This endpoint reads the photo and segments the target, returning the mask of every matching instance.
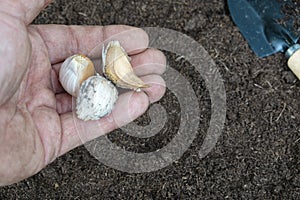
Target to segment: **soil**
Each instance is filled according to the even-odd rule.
[[[119,171],[98,162],[83,146],[79,147],[57,159],[38,174],[16,184],[0,188],[0,199],[191,199],[300,199],[300,120],[300,83],[288,68],[283,54],[278,54],[263,58],[256,57],[232,21],[225,1],[215,0],[152,0],[140,1],[110,0],[86,0],[68,1],[58,0],[45,9],[33,23],[40,24],[48,23],[90,25],[125,24],[140,27],[154,26],[172,29],[188,35],[201,44],[213,59],[222,76],[226,90],[227,111],[225,126],[216,146],[206,157],[200,159],[198,153],[209,125],[211,110],[210,97],[203,80],[188,63],[177,59],[176,55],[166,52],[168,64],[179,71],[191,84],[201,106],[200,124],[196,139],[179,160],[164,168],[154,172],[134,174]],[[113,142],[129,151],[140,152],[155,151],[168,143],[176,133],[179,115],[178,100],[169,90],[159,104],[165,107],[169,115],[167,124],[157,136],[146,139],[138,139],[126,135],[119,129],[108,135]],[[136,121],[141,125],[149,123],[149,116],[146,114]]]

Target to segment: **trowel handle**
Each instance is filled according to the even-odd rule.
[[[300,81],[300,45],[298,44],[295,45],[289,48],[287,52],[286,51],[286,55],[288,58],[288,63],[287,61],[288,66],[297,77]]]

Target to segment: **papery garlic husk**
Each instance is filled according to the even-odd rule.
[[[76,113],[79,119],[81,119],[85,121],[90,120],[97,120],[111,112],[118,98],[118,92],[115,86],[109,81],[103,77],[97,74],[96,76],[93,76],[84,81],[80,87],[79,94],[76,100]]]
[[[128,89],[132,89],[136,91],[140,91],[141,88],[145,88],[150,86],[146,84],[140,79],[140,78],[136,76],[134,72],[128,56],[126,52],[120,44],[119,41],[111,41],[104,50],[104,48],[103,47],[102,53],[103,69],[104,75],[119,87]]]
[[[78,96],[79,89],[82,82],[89,78],[91,76],[95,75],[95,70],[93,62],[87,57],[84,55],[80,54],[76,54],[67,58],[63,63],[60,69],[59,75],[59,79],[61,83],[61,84],[66,91],[73,96]]]

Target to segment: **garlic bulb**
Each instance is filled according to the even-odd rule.
[[[81,54],[77,54],[67,58],[63,63],[60,69],[59,76],[60,81],[64,89],[71,95],[76,97],[78,94],[79,89],[82,82],[91,76],[95,75],[95,69],[92,61],[87,57]]]
[[[92,76],[83,82],[80,88],[78,96],[76,100],[76,113],[79,118],[85,121],[88,120],[97,120],[111,112],[118,98],[118,92],[114,85],[103,77],[97,74],[96,76]]]
[[[105,49],[103,48],[102,52],[103,68],[104,75],[119,87],[123,88],[132,89],[138,91],[142,88],[150,87],[148,85],[144,83],[141,79],[136,76],[130,63],[130,59],[125,51],[121,46],[119,42],[120,41],[111,41]]]

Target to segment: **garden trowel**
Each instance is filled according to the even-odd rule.
[[[294,18],[299,16],[290,16],[288,8],[294,7],[293,0],[228,0],[228,6],[233,20],[238,27],[244,37],[248,42],[251,48],[257,56],[264,57],[279,52],[284,52],[288,60],[287,65],[300,80],[300,46],[297,42],[299,38],[299,32],[294,29]]]

